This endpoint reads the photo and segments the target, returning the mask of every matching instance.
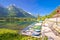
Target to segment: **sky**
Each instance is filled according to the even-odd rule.
[[[42,16],[50,14],[52,11],[56,9],[56,6],[57,8],[60,4],[60,0],[0,0],[0,5],[2,5],[6,7],[10,5],[10,4],[14,4],[18,7],[19,7],[28,12],[34,15],[34,16],[38,15],[38,14]]]

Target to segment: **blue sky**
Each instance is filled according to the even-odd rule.
[[[14,4],[19,7],[23,9],[28,12],[33,13],[31,14],[37,15],[39,13],[41,16],[50,14],[54,9],[60,5],[60,0],[0,0],[0,5],[2,5],[6,7],[11,4]]]

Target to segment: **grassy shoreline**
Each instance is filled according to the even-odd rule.
[[[39,38],[35,38],[30,36],[22,35],[17,33],[17,30],[13,30],[7,29],[0,29],[0,40],[29,40],[27,39],[34,40],[40,40],[42,38],[37,39]]]

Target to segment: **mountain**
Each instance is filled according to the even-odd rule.
[[[14,5],[10,5],[8,8],[9,11],[8,14],[9,17],[28,17],[33,18],[35,16],[33,16],[27,12],[26,12],[22,9],[17,7]]]
[[[8,16],[13,17],[25,17],[25,15],[21,12],[20,12],[19,8],[15,7],[14,5],[10,5],[8,8],[9,11]]]
[[[8,13],[8,12],[7,8],[4,7],[0,5],[0,17],[7,17]]]

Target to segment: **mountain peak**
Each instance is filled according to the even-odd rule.
[[[17,7],[16,6],[15,4],[11,4],[7,7],[8,9],[9,10],[10,10]]]
[[[10,4],[10,6],[17,6],[14,4]]]
[[[15,4],[11,4],[6,8],[13,8],[17,6]]]

